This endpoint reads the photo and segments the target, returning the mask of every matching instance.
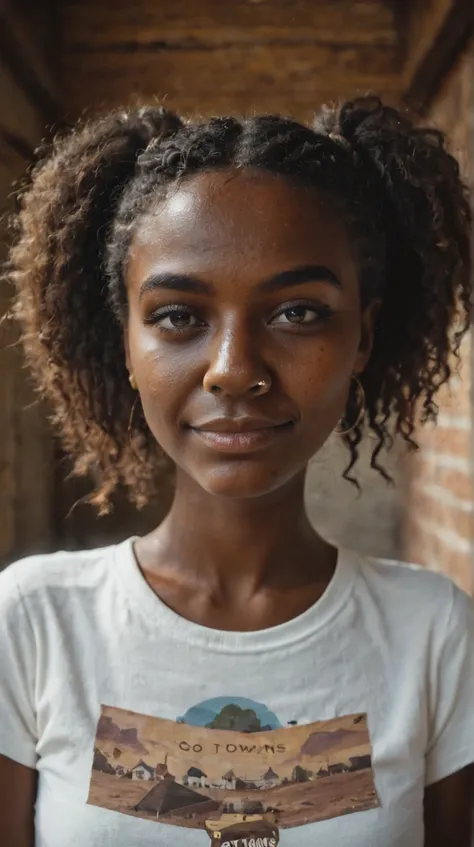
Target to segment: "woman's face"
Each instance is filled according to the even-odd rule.
[[[327,199],[313,191],[295,185],[285,178],[250,169],[201,173],[184,182],[142,220],[132,244],[127,271],[129,315],[125,338],[129,370],[135,374],[147,423],[157,441],[184,474],[212,494],[241,498],[260,496],[282,486],[304,470],[310,458],[321,448],[344,412],[352,374],[362,372],[370,354],[372,331],[371,309],[361,314],[357,272],[344,225]]]

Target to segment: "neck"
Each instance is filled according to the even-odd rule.
[[[313,530],[307,517],[304,504],[304,474],[296,477],[285,486],[263,497],[235,500],[209,494],[188,478],[178,472],[175,498],[167,518],[149,538],[152,556],[158,567],[165,561],[188,572],[193,578],[225,591],[227,587],[230,591],[238,583],[257,588],[265,584],[281,587],[297,584],[309,578],[314,579],[321,562],[321,575],[327,570],[328,546]]]

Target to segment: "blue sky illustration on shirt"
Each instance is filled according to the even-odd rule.
[[[235,729],[236,731],[247,732],[264,731],[280,729],[282,725],[274,713],[265,705],[247,698],[239,697],[217,697],[202,702],[192,707],[182,716],[177,718],[177,723],[198,727]],[[235,720],[235,725],[232,725],[232,720]]]

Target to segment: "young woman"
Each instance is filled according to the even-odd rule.
[[[111,114],[55,142],[24,193],[11,266],[28,359],[79,473],[91,472],[97,484],[92,500],[103,512],[117,486],[124,485],[137,506],[151,498],[168,459],[175,470],[175,498],[167,519],[148,535],[103,549],[28,558],[7,568],[0,580],[0,843],[6,847],[147,847],[233,845],[240,847],[436,847],[468,847],[470,836],[471,778],[474,759],[474,633],[472,602],[443,577],[406,566],[373,561],[332,546],[314,532],[305,513],[303,493],[307,463],[335,430],[349,447],[346,477],[353,484],[360,439],[372,433],[374,472],[386,473],[377,460],[393,429],[412,444],[416,420],[436,417],[435,393],[446,380],[468,322],[471,293],[469,260],[470,216],[466,193],[441,133],[419,128],[372,97],[323,111],[312,128],[277,116],[187,122],[156,107]]]

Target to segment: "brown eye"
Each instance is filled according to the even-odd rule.
[[[270,325],[280,327],[300,327],[304,326],[309,328],[313,325],[316,326],[328,320],[332,317],[333,313],[332,309],[324,304],[294,303],[280,307],[280,311],[271,319]]]
[[[159,322],[162,326],[167,324],[174,328],[187,328],[194,325],[195,318],[187,312],[175,312],[170,314],[164,319]]]
[[[310,309],[309,307],[301,305],[296,305],[286,309],[274,318],[272,322],[275,325],[286,325],[290,324],[297,325],[313,323],[318,320],[318,314],[315,309]]]
[[[306,323],[314,320],[315,312],[303,306],[297,306],[290,309],[286,310],[284,314],[287,320],[291,323]]]
[[[152,315],[148,322],[156,326],[161,330],[170,332],[191,329],[204,325],[203,323],[190,309],[176,305],[177,306],[168,307],[158,310]]]

